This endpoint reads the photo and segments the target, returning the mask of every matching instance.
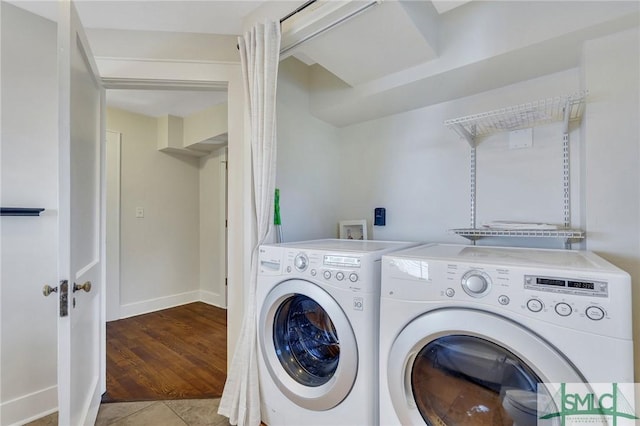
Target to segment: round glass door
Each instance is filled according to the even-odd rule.
[[[295,294],[284,301],[276,311],[273,327],[273,342],[279,361],[287,373],[295,380],[303,385],[315,387],[327,383],[335,373],[339,363],[340,355],[340,343],[334,325],[326,311],[314,300],[304,295]]]
[[[481,424],[502,425],[512,425],[516,419],[518,426],[535,426],[537,422],[538,383],[543,383],[536,373],[511,352],[489,341],[474,336],[458,335],[451,335],[438,338],[427,344],[416,356],[411,367],[411,387],[417,407],[424,421],[430,425],[477,425]]]
[[[386,374],[388,390],[396,415],[402,425],[466,426],[471,425],[520,426],[537,425],[537,411],[538,397],[552,402],[544,386],[538,387],[538,383],[573,383],[584,382],[584,378],[567,359],[545,340],[510,319],[484,311],[451,308],[432,311],[415,318],[399,333],[390,349]]]
[[[279,283],[268,293],[262,305],[258,319],[258,335],[260,350],[271,379],[288,398],[299,406],[312,410],[327,410],[336,406],[350,393],[356,378],[358,367],[358,348],[353,330],[346,315],[337,301],[322,288],[308,281],[293,279]]]

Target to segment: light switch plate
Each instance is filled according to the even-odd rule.
[[[144,218],[144,208],[142,207],[136,207],[135,216],[137,218]]]

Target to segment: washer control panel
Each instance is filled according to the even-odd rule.
[[[322,281],[340,288],[347,288],[353,291],[369,291],[370,283],[371,268],[366,267],[367,260],[360,254],[348,254],[330,253],[314,250],[306,250],[292,249],[281,251],[275,249],[263,248],[260,254],[260,272],[263,276],[276,274],[291,275],[291,277],[308,278]],[[279,252],[279,256],[274,255]]]

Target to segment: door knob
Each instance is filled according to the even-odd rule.
[[[74,294],[76,291],[83,290],[86,292],[88,292],[92,289],[91,288],[92,285],[90,281],[87,281],[81,285],[75,284],[74,282],[73,290]]]
[[[43,294],[45,297],[50,295],[51,293],[58,292],[58,287],[55,287],[55,288],[48,285],[45,285],[43,288]]]

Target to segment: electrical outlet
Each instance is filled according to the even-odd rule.
[[[144,208],[142,207],[136,207],[135,213],[135,217],[138,218],[144,218]]]

